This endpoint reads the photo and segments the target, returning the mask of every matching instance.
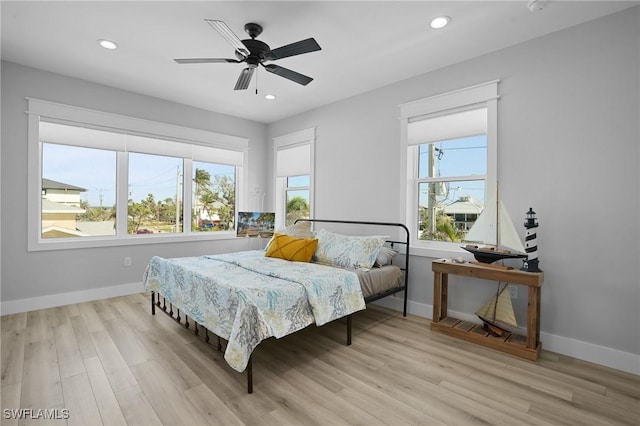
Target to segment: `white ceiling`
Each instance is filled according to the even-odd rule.
[[[192,106],[267,123],[287,117],[401,80],[531,39],[637,5],[638,1],[549,1],[543,10],[530,12],[527,1],[354,1],[350,2],[332,1],[253,1],[197,1],[85,1],[81,2],[61,1],[1,1],[1,57],[5,60]],[[257,22],[265,28],[258,38],[274,48],[313,36],[323,49],[319,51],[273,62],[314,78],[308,86],[302,86],[260,69],[257,78],[259,96],[255,95],[256,75],[247,91],[234,91],[233,87],[244,64],[227,63],[179,65],[172,58],[205,57],[233,57],[233,48],[206,22],[204,18],[222,20],[242,39],[248,38],[243,29],[245,22]],[[450,16],[453,22],[444,30],[432,30],[429,26],[430,18],[442,14]],[[119,44],[118,50],[108,51],[98,46],[96,39],[111,39]],[[267,93],[278,95],[275,101],[264,100]]]

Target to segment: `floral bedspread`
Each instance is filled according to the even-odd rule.
[[[237,371],[244,371],[252,352],[262,340],[273,336],[279,338],[299,330],[313,323],[321,325],[365,308],[364,300],[357,275],[352,271],[310,263],[294,262],[264,256],[264,251],[258,250],[218,255],[166,259],[156,256],[151,259],[144,274],[145,290],[159,292],[177,308],[214,333],[228,341],[224,357],[228,364]]]

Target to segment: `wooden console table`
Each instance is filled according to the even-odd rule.
[[[540,292],[544,277],[542,272],[538,273],[533,273],[512,269],[499,269],[467,262],[461,264],[445,259],[432,261],[432,270],[434,274],[433,317],[431,325],[432,330],[440,332],[530,360],[536,361],[541,351],[542,345],[540,341]],[[507,333],[501,337],[494,336],[485,331],[482,325],[447,316],[448,274],[495,281],[499,281],[526,286],[528,290],[528,300],[526,336],[513,333]]]

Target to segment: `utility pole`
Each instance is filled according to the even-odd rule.
[[[180,196],[179,198],[180,192],[180,168],[181,167],[177,166],[176,181],[176,195],[175,199],[176,199],[175,205],[176,209],[176,222],[175,233],[179,232],[180,226]]]
[[[433,181],[428,184],[428,228],[432,236],[435,234],[436,226],[436,185]],[[429,177],[435,177],[435,148],[434,144],[429,144],[428,163]]]

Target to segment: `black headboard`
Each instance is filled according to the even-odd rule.
[[[314,223],[350,224],[355,225],[369,225],[379,227],[392,227],[400,230],[399,235],[404,234],[404,239],[392,240],[386,240],[394,249],[398,244],[405,249],[400,251],[404,256],[404,265],[399,267],[404,271],[404,282],[403,286],[395,288],[379,294],[364,299],[368,303],[388,296],[399,292],[404,291],[403,315],[406,316],[407,312],[408,282],[409,263],[410,253],[410,234],[409,230],[404,224],[387,222],[365,221],[339,220],[323,219],[297,219],[295,223],[304,221]]]

